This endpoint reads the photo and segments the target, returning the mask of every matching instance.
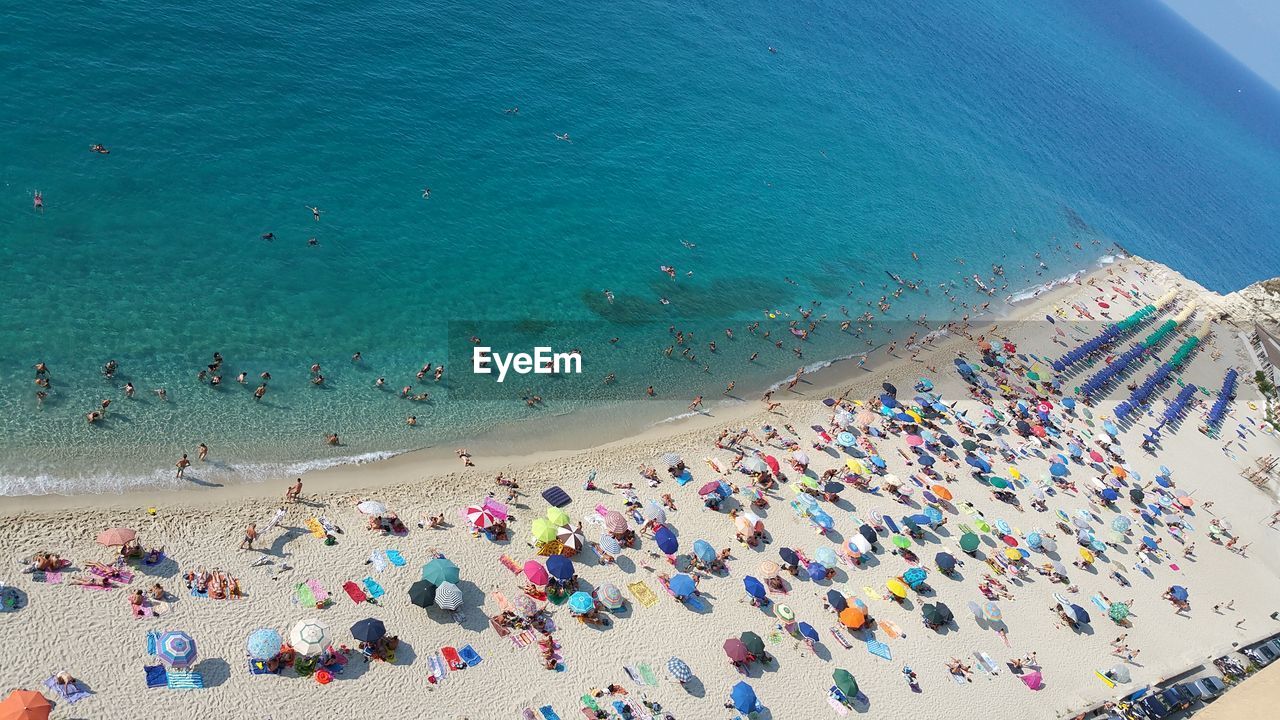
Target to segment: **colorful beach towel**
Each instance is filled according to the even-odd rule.
[[[376,582],[372,577],[367,577],[362,580],[362,583],[370,598],[376,599],[385,594],[385,592],[381,585]]]
[[[406,561],[398,550],[386,550],[385,555],[394,567],[402,567],[406,565]]]
[[[90,696],[90,692],[84,689],[77,683],[72,683],[69,688],[63,686],[58,683],[56,676],[52,676],[45,681],[44,686],[53,691],[56,695],[69,704],[74,704],[79,701]]]
[[[326,537],[326,531],[317,519],[313,517],[308,519],[305,523],[305,526],[312,535],[317,538],[322,539]]]
[[[248,659],[248,668],[251,674],[257,675],[264,674],[271,674],[266,661],[255,659]]]
[[[658,680],[649,664],[640,663],[637,668],[646,685],[655,686],[659,685]]]
[[[892,654],[888,645],[884,643],[870,639],[866,641],[866,648],[869,653],[887,660],[892,660]]]
[[[545,720],[562,720],[551,706],[547,705],[539,708],[539,711]]]
[[[167,671],[167,687],[171,689],[204,689],[204,680],[202,675],[199,671],[181,670],[174,669]]]
[[[501,564],[514,574],[518,574],[522,572],[522,567],[507,555],[503,554],[500,558]]]
[[[146,644],[146,654],[153,657],[156,653],[157,643],[159,635],[159,631],[148,631],[145,638]]]
[[[310,586],[305,583],[298,583],[295,587],[295,597],[298,603],[307,608],[315,607],[319,604],[319,600],[315,596],[313,591]]]
[[[640,604],[645,607],[651,607],[658,602],[658,598],[654,592],[642,581],[636,581],[627,585],[628,588],[637,599]]]
[[[525,630],[511,636],[511,640],[513,644],[517,649],[521,649],[533,643],[535,638],[532,632],[528,630]]]
[[[368,599],[365,593],[352,581],[347,581],[343,583],[343,588],[346,593],[352,600],[358,604],[362,603]]]

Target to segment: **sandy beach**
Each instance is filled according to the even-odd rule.
[[[497,438],[469,445],[476,466],[465,468],[446,446],[367,465],[338,467],[306,475],[298,502],[281,502],[292,477],[262,484],[108,496],[5,497],[0,508],[1,582],[16,591],[17,608],[0,614],[0,641],[13,651],[0,667],[0,690],[36,688],[57,702],[52,717],[330,717],[342,712],[446,718],[518,718],[549,705],[561,718],[580,717],[581,696],[616,684],[627,693],[597,697],[600,708],[631,700],[637,717],[732,718],[742,713],[724,706],[735,683],[749,682],[764,709],[759,717],[792,718],[874,714],[899,717],[980,716],[987,718],[1067,717],[1280,630],[1278,530],[1267,523],[1278,508],[1274,481],[1256,486],[1240,476],[1256,459],[1280,453],[1276,436],[1258,430],[1263,401],[1252,381],[1255,364],[1243,339],[1255,317],[1276,317],[1276,302],[1256,289],[1222,298],[1155,263],[1129,257],[968,329],[922,348],[918,361],[876,354],[864,369],[844,361],[775,393],[772,413],[758,399],[709,405],[698,415],[598,445],[558,437],[542,452],[514,452]],[[886,475],[862,474],[878,492],[859,491],[844,473],[851,455],[812,428],[834,429],[829,397],[872,404],[889,382],[906,405],[919,378],[930,378],[948,409],[932,420],[936,434],[964,439],[958,425],[983,413],[953,364],[960,353],[977,363],[976,337],[1008,338],[1020,396],[1030,397],[1025,370],[1053,375],[1047,364],[1017,357],[1057,358],[1102,329],[1071,310],[1077,304],[1099,319],[1101,298],[1113,322],[1172,292],[1177,299],[1120,346],[1149,334],[1165,317],[1196,308],[1156,353],[1162,360],[1210,319],[1211,343],[1198,347],[1177,376],[1216,393],[1229,367],[1239,369],[1242,382],[1218,438],[1197,431],[1214,398],[1204,395],[1152,454],[1139,447],[1150,417],[1118,432],[1119,463],[1073,460],[1059,484],[1049,469],[1068,443],[1064,434],[1046,445],[1003,432],[1016,460],[1000,459],[996,444],[981,442],[997,461],[979,482],[959,446],[931,448],[940,478],[912,483],[922,468],[899,421],[875,420],[879,436],[858,432],[911,494],[902,504],[886,488]],[[627,511],[627,488],[642,505],[670,495],[665,524],[679,541],[671,562],[647,533],[607,565],[589,545],[572,558],[582,591],[613,583],[627,602],[604,626],[577,622],[567,605],[547,604],[560,666],[545,670],[535,631],[495,630],[499,596],[515,601],[527,581],[501,561],[541,560],[529,530],[549,510],[541,492],[558,485],[572,498],[562,509],[592,543],[605,532],[603,511]],[[332,644],[351,646],[344,669],[325,685],[295,672],[251,675],[245,639],[260,627],[288,633],[307,617],[327,623]],[[204,689],[148,688],[143,667],[165,664],[146,653],[148,632],[184,631],[194,638]],[[91,561],[110,563],[115,552],[95,542],[101,530],[133,528],[144,548],[163,548],[163,561],[128,563],[131,580],[103,590],[78,587]],[[863,521],[918,514],[931,503],[945,520],[908,545],[920,562],[908,563],[885,530],[858,566],[845,559]],[[765,578],[761,563],[780,563],[779,548],[797,549],[810,560],[824,547],[840,557],[831,577],[780,575],[786,592],[770,590],[764,608],[750,601],[743,578]],[[407,591],[436,555],[460,568],[461,609],[456,613],[414,606]],[[814,499],[834,522],[825,534],[793,507],[802,475],[786,464],[794,448],[808,454],[808,478],[839,468],[839,500]],[[729,551],[726,572],[699,572],[697,609],[664,592],[658,576],[676,574],[699,539]],[[764,492],[768,507],[750,507],[751,477],[729,469],[737,451],[714,446],[723,431],[751,430],[735,449],[746,457],[773,455],[789,479]],[[507,497],[498,473],[519,483],[506,541],[492,541],[468,528],[462,508]],[[1093,448],[1116,402],[1128,395],[1121,383],[1086,414],[1053,405],[1051,422]],[[348,628],[368,617],[380,619],[400,643],[393,662],[364,661]],[[203,569],[236,577],[245,596],[220,600],[192,595],[183,576]],[[1126,494],[1136,486],[1155,499],[1162,465],[1170,469],[1168,495],[1189,500],[1147,523]],[[1082,568],[1073,526],[1059,527],[1058,512],[1109,539],[1119,516],[1132,525]],[[747,631],[759,634],[774,662],[733,669],[721,645]],[[1028,559],[998,574],[988,561],[1033,535],[1056,535],[1057,552],[1030,549]],[[849,632],[825,604],[832,589],[886,625]],[[431,683],[431,659],[441,649],[469,646],[483,659]],[[369,498],[383,503],[407,525],[403,534],[374,532],[355,504]],[[930,592],[891,602],[887,582],[914,567],[927,570]],[[732,508],[761,517],[767,541],[751,546],[736,539]],[[838,708],[827,700],[836,668],[856,677],[860,697]],[[44,550],[72,561],[60,575],[24,573],[23,561]],[[976,619],[967,606],[988,602],[979,587],[985,574],[995,574],[999,619]],[[158,583],[168,595],[141,618],[132,613],[127,595]],[[44,682],[64,670],[90,691],[73,705]],[[1092,620],[1073,629],[1058,621],[1055,593],[1088,611]],[[706,508],[697,491],[715,479],[739,489],[717,509]],[[386,591],[376,604],[354,602],[342,586],[368,578]],[[806,645],[778,613],[780,603],[818,631],[817,645]],[[921,624],[924,603],[949,605],[955,620],[936,631]],[[300,603],[298,586],[313,580],[333,597],[323,610]],[[961,525],[991,524],[974,556],[960,550]],[[1095,478],[1124,475],[1113,506],[1095,501]],[[1113,688],[1097,676],[1128,655],[1132,682]],[[1030,657],[1044,684],[1034,691],[1006,661]],[[1128,604],[1129,628],[1114,624],[1093,598]],[[1060,376],[1064,396],[1101,368],[1100,362]],[[664,454],[681,456],[692,479],[681,485],[665,471]],[[1020,509],[993,496],[990,476],[1009,478]],[[673,656],[686,662],[694,678],[679,685],[664,670]],[[313,517],[340,527],[330,545],[307,528]],[[934,556],[943,551],[963,562],[950,577],[938,572]],[[1171,586],[1186,587],[1190,609],[1180,611],[1164,596]],[[1036,569],[1056,561],[1065,565],[1066,582],[1054,582]],[[946,488],[953,500],[928,503],[923,493],[935,484]],[[239,548],[250,523],[262,534],[248,551]],[[1152,409],[1160,413],[1178,391],[1172,382]],[[950,657],[973,669],[970,679],[948,671]],[[1158,364],[1150,360],[1124,382],[1141,382]],[[655,599],[646,606],[629,587],[642,582]],[[648,484],[639,467],[655,466],[660,484]],[[1113,654],[1112,641],[1122,635],[1130,651]],[[1160,541],[1151,553],[1141,550],[1147,534]],[[917,688],[908,687],[902,666],[915,671]],[[444,527],[418,527],[440,513]],[[1045,487],[1043,511],[1031,506]],[[975,653],[995,661],[985,671]]]

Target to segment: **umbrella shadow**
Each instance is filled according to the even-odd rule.
[[[637,567],[634,561],[630,558],[624,555],[618,555],[615,560],[615,565],[626,574],[631,574],[636,572]],[[599,564],[598,562],[594,564]]]
[[[702,681],[695,675],[680,685],[691,697],[702,698],[706,697],[706,688]]]
[[[171,558],[166,555],[160,562],[152,565],[148,565],[144,563],[136,563],[135,568],[139,574],[151,577],[165,578],[166,579],[176,577],[179,573],[180,568],[176,560]]]
[[[226,683],[230,678],[230,664],[223,658],[208,658],[197,664],[194,669],[200,673],[204,680],[205,688],[214,688]]]

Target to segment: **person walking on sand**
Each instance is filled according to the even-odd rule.
[[[239,546],[241,550],[251,550],[253,541],[259,536],[256,527],[256,523],[250,523],[245,531],[243,540]]]
[[[301,477],[298,477],[292,486],[290,486],[287,490],[284,498],[286,502],[295,502],[299,500],[303,485]]]
[[[187,454],[183,453],[180,459],[175,464],[176,469],[177,467],[175,478],[184,478],[185,469],[191,465]]]

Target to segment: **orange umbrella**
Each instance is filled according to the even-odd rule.
[[[27,690],[16,690],[0,703],[0,720],[48,720],[52,706],[47,698],[38,692]]]
[[[1123,468],[1119,466],[1114,466],[1113,469],[1114,474],[1119,478],[1123,479],[1127,476],[1127,472]]]
[[[839,619],[841,623],[847,627],[854,629],[861,628],[865,623],[865,613],[857,607],[850,605],[839,613]]]
[[[951,492],[944,486],[940,485],[933,485],[931,488],[932,492],[939,498],[943,500],[949,501],[953,499]]]
[[[759,572],[766,578],[771,578],[777,576],[780,571],[779,565],[771,561],[763,561],[759,567]]]
[[[738,515],[735,519],[735,525],[738,530],[742,532],[748,533],[752,532],[752,523],[748,519],[741,515]]]
[[[1178,498],[1177,497],[1178,502],[1185,507],[1189,508],[1193,506],[1194,502],[1193,498],[1189,496],[1183,496]]]
[[[97,538],[98,543],[105,546],[121,546],[126,544],[136,538],[136,531],[131,529],[120,527],[105,530],[100,533]]]

